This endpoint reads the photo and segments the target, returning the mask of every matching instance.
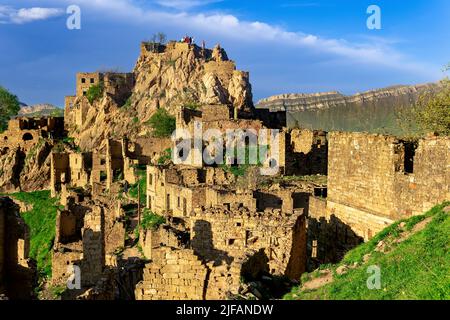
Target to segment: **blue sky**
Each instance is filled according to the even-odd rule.
[[[18,0],[0,0],[0,84],[19,96],[20,100],[28,104],[49,103],[62,106],[65,95],[75,94],[75,72],[107,69],[132,70],[139,53],[139,42],[150,38],[153,33],[163,31],[172,39],[177,39],[186,34],[192,35],[199,43],[203,38],[210,48],[218,42],[227,50],[229,57],[237,62],[238,69],[250,71],[255,103],[260,98],[279,93],[338,91],[348,94],[398,84],[411,84],[435,81],[443,77],[442,67],[450,61],[450,1],[446,0],[339,0],[285,0],[275,1],[253,0],[152,0],[42,0],[38,1]],[[71,3],[81,7],[81,30],[67,30],[66,25],[66,9]],[[382,30],[370,30],[366,27],[367,7],[375,3],[381,8]]]

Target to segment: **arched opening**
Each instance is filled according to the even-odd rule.
[[[28,141],[33,140],[33,135],[30,133],[25,133],[22,138],[24,142],[25,141]]]

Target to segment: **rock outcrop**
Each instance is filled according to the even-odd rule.
[[[50,176],[50,158],[49,156],[53,146],[49,141],[42,140],[34,146],[27,152],[19,146],[13,149],[5,148],[0,148],[0,192],[36,191],[48,188]]]
[[[361,105],[368,103],[385,103],[402,102],[411,103],[415,101],[420,94],[428,90],[438,90],[441,86],[436,83],[410,86],[394,86],[382,89],[372,90],[350,96],[344,95],[338,92],[331,92],[307,94],[283,94],[274,96],[260,100],[255,107],[260,108],[268,108],[274,111],[289,111],[287,112],[301,111],[322,110],[337,107],[343,107],[354,104]]]
[[[53,115],[58,116],[62,114],[63,110],[53,105],[49,104],[35,104],[37,105],[30,106],[26,105],[22,106],[18,114],[18,116],[29,117],[44,116]]]
[[[248,117],[252,115],[254,109],[248,73],[237,70],[234,62],[229,60],[224,50],[218,46],[211,50],[186,43],[170,42],[166,45],[156,45],[152,43],[141,43],[141,53],[133,70],[134,84],[129,94],[130,96],[126,103],[119,101],[109,94],[106,86],[102,97],[91,104],[83,94],[78,92],[69,111],[66,106],[66,119],[70,119],[72,114],[79,112],[79,121],[73,121],[67,125],[71,136],[75,137],[81,148],[87,150],[102,147],[101,143],[105,138],[127,136],[132,139],[150,134],[151,128],[145,123],[158,108],[164,108],[171,114],[175,115],[177,107],[185,105],[223,104],[228,105],[235,115],[241,117]]]

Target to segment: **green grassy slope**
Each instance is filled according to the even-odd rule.
[[[312,290],[302,290],[301,285],[295,288],[283,298],[304,300],[315,299],[350,300],[356,299],[383,300],[418,299],[450,299],[450,256],[448,251],[450,244],[450,226],[449,213],[442,211],[450,202],[435,207],[423,215],[397,222],[385,229],[368,242],[361,245],[350,251],[344,258],[342,262],[336,265],[326,266],[333,274],[333,281],[319,288]],[[380,267],[381,275],[381,289],[367,289],[367,279],[374,273],[368,273],[368,267],[373,265]],[[350,266],[347,272],[338,276],[335,270],[342,265]],[[302,275],[303,283],[314,277],[319,277],[319,272]],[[381,244],[386,248],[383,253],[375,250]],[[423,229],[418,228],[421,221],[427,223]],[[367,256],[364,263],[363,256]],[[367,260],[369,253],[371,257]]]
[[[50,198],[50,191],[37,191],[35,192],[21,192],[9,195],[16,199],[32,205],[33,209],[22,214],[23,219],[30,229],[30,257],[36,260],[40,277],[51,277],[51,252],[55,235],[55,230],[56,216],[58,205],[58,199]]]

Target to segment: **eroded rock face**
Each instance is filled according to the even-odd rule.
[[[23,160],[25,156],[24,152],[19,148],[10,149],[8,148],[3,148],[0,152],[0,189],[4,192],[14,192],[20,190],[20,175],[21,169],[23,165]]]
[[[284,94],[272,96],[261,100],[257,103],[257,108],[269,108],[273,110],[286,111],[297,111],[322,110],[337,107],[342,107],[354,104],[366,104],[371,102],[375,102],[379,104],[383,103],[388,103],[393,104],[401,102],[406,102],[410,103],[416,100],[421,93],[430,90],[439,90],[441,85],[437,83],[430,83],[430,84],[407,86],[396,86],[359,93],[351,96],[347,96],[337,92],[330,92],[306,94]]]
[[[50,154],[53,147],[46,141],[36,146],[34,153],[30,156],[25,158],[23,169],[20,175],[20,184],[22,191],[33,191],[37,190],[48,189],[49,185],[50,173]]]
[[[228,58],[224,50],[217,46],[212,50],[184,43],[171,42],[155,50],[151,50],[142,43],[141,53],[134,68],[134,86],[130,93],[129,102],[123,106],[106,93],[91,105],[84,96],[76,97],[70,113],[74,114],[78,113],[78,119],[83,119],[75,122],[76,116],[66,117],[69,134],[75,138],[83,150],[89,150],[95,148],[100,148],[103,140],[108,137],[113,137],[127,136],[131,139],[149,134],[152,130],[145,123],[158,108],[165,108],[170,114],[175,114],[178,107],[188,103],[205,104],[224,104],[229,105],[231,109],[235,109],[235,114],[243,116],[252,114],[254,109],[248,72],[236,71],[235,63]]]

